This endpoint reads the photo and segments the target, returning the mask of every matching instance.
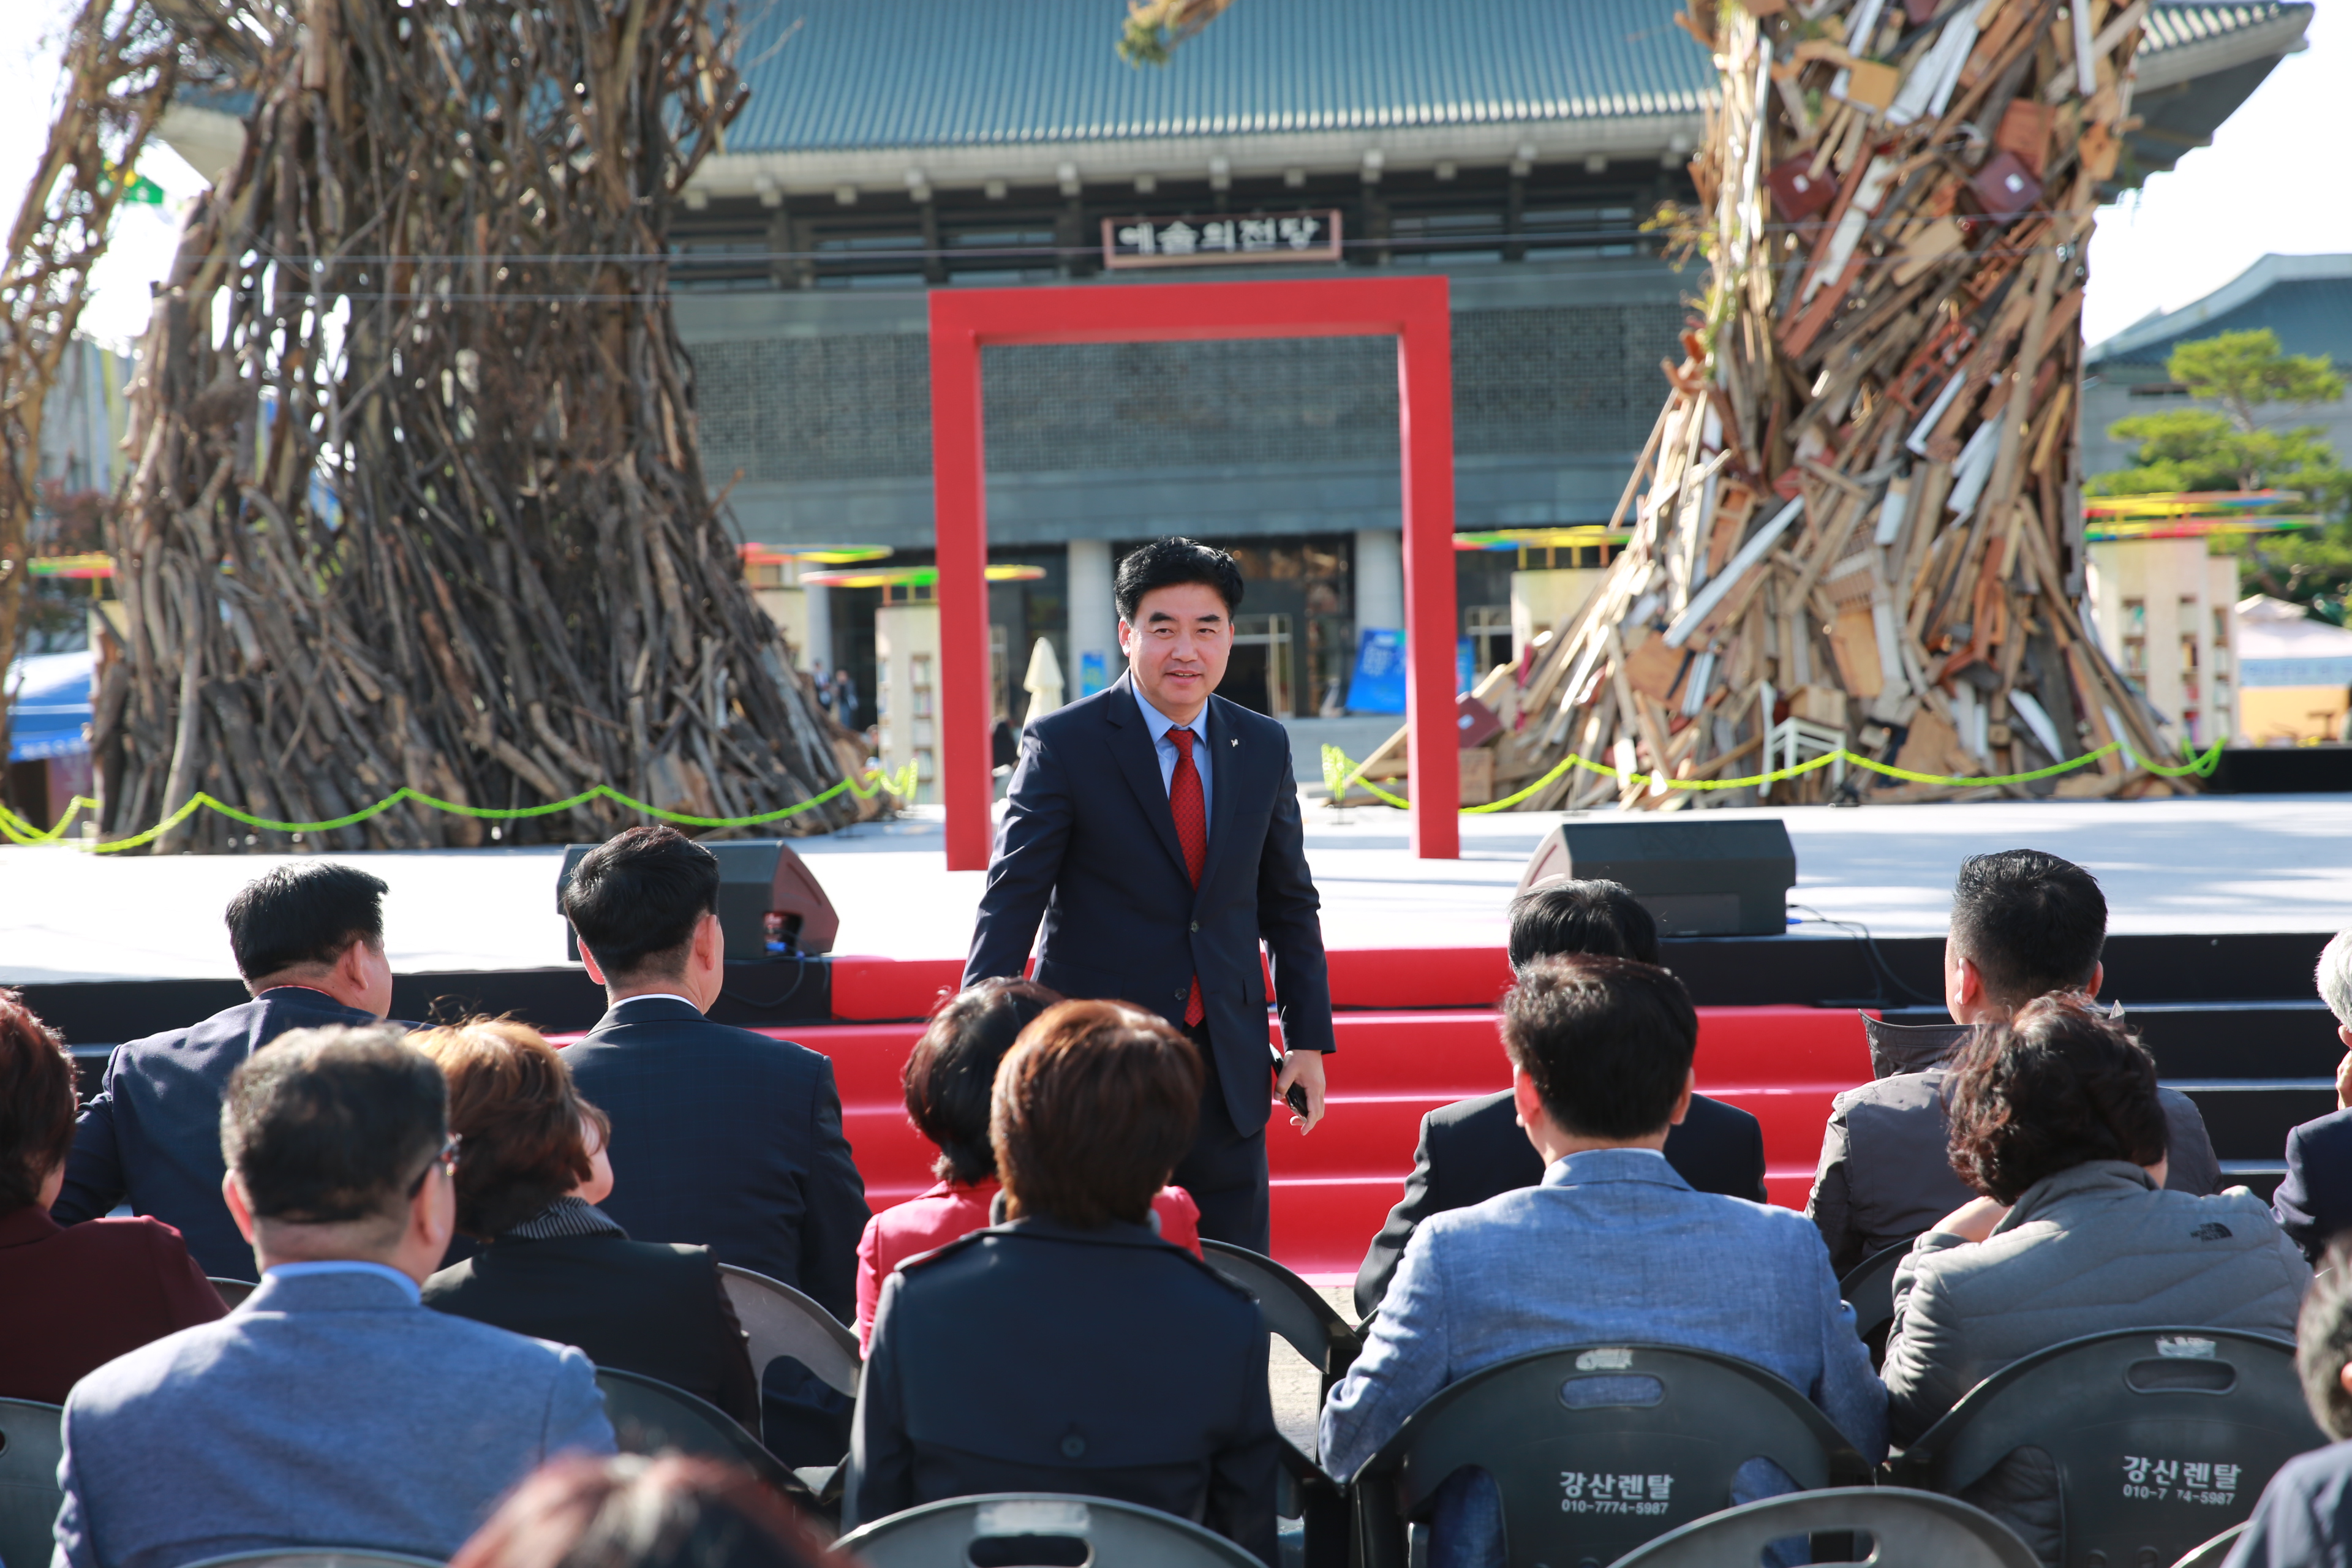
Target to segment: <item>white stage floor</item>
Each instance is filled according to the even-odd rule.
[[[2105,885],[2117,932],[2332,931],[2352,924],[2352,797],[2322,795],[2201,797],[2150,803],[1986,803],[1741,812],[1783,818],[1797,849],[1800,880],[1791,901],[1886,936],[1941,933],[1954,868],[1965,854],[2020,846],[2047,849],[2090,867]],[[103,858],[68,848],[0,847],[0,984],[130,977],[234,976],[220,914],[230,894],[274,857]],[[1502,944],[1505,907],[1528,855],[1557,814],[1465,816],[1462,859],[1449,863],[1412,859],[1402,813],[1360,808],[1339,815],[1310,806],[1307,846],[1323,899],[1326,944],[1346,948]],[[553,891],[560,849],[348,854],[388,882],[387,943],[399,972],[535,967],[565,962]],[[912,817],[796,843],[843,916],[837,952],[940,959],[964,952],[983,874],[945,872],[937,808]]]

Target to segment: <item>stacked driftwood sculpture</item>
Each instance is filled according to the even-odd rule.
[[[1710,136],[1691,166],[1703,209],[1685,220],[1710,262],[1706,292],[1662,411],[1613,522],[1631,536],[1585,610],[1555,628],[1519,671],[1495,673],[1479,690],[1507,719],[1493,768],[1497,795],[1545,776],[1570,752],[1647,776],[1637,784],[1573,768],[1523,803],[1530,809],[1625,800],[1658,808],[1755,800],[1753,792],[1679,790],[1664,782],[1744,777],[1843,746],[1913,773],[1964,779],[2031,772],[2124,742],[2076,773],[2008,790],[2103,795],[2170,787],[2130,760],[2178,756],[2081,621],[2081,503],[2075,427],[2084,247],[2101,184],[2115,174],[2146,0],[1691,0],[1690,28],[1714,52],[1723,86]],[[1989,787],[1907,783],[1841,768],[1865,799],[1947,798]],[[1772,786],[1770,799],[1821,799],[1838,785],[1827,771]]]
[[[837,783],[855,758],[792,672],[788,648],[748,593],[700,468],[691,375],[665,299],[663,226],[686,179],[742,104],[729,28],[713,25],[706,0],[472,0],[461,6],[311,0],[261,26],[280,43],[257,78],[243,153],[193,219],[142,351],[118,552],[128,636],[99,693],[96,739],[110,834],[142,829],[200,789],[279,821],[331,819],[405,786],[477,808],[530,806],[604,783],[663,808],[725,818],[790,807]],[[409,804],[327,840],[347,847],[478,844],[485,824]],[[507,841],[606,833],[627,818],[604,805],[509,826]],[[240,825],[202,813],[163,847],[232,848],[257,841]],[[783,832],[824,830],[859,813],[846,794],[777,826]]]

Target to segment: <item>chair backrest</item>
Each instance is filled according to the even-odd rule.
[[[2172,1568],[2221,1568],[2246,1527],[2246,1521],[2241,1521],[2200,1545],[2179,1559]]]
[[[992,1568],[1003,1564],[1086,1564],[1102,1568],[1264,1568],[1257,1559],[1231,1542],[1189,1521],[1129,1503],[1073,1494],[982,1494],[929,1503],[866,1524],[840,1539],[840,1555],[875,1568]]]
[[[213,1286],[226,1308],[233,1310],[257,1289],[257,1282],[217,1277],[209,1277],[208,1282]]]
[[[355,1547],[317,1547],[294,1550],[266,1550],[222,1555],[185,1564],[184,1568],[444,1568],[439,1559]]]
[[[1874,1538],[1874,1551],[1864,1562],[1905,1568],[2039,1568],[2034,1553],[2012,1531],[1993,1517],[1964,1502],[1928,1492],[1892,1488],[1857,1487],[1787,1494],[1707,1515],[1651,1542],[1618,1561],[1612,1568],[1758,1568],[1767,1546],[1777,1540],[1821,1532],[1852,1532]]]
[[[1854,1311],[1856,1332],[1870,1350],[1874,1369],[1882,1363],[1894,1311],[1893,1283],[1896,1268],[1912,1247],[1912,1241],[1901,1242],[1874,1253],[1852,1268],[1840,1281],[1841,1295]]]
[[[1491,1366],[1444,1389],[1419,1409],[1354,1479],[1359,1542],[1365,1568],[1401,1568],[1406,1560],[1406,1520],[1424,1511],[1438,1486],[1463,1467],[1486,1470],[1501,1494],[1509,1563],[1515,1568],[1612,1560],[1667,1531],[1730,1506],[1734,1474],[1750,1458],[1769,1458],[1803,1488],[1869,1484],[1872,1468],[1822,1415],[1782,1378],[1734,1358],[1690,1349],[1624,1343],[1543,1351]]]
[[[647,1456],[671,1450],[748,1467],[764,1481],[804,1504],[814,1500],[806,1485],[732,1418],[693,1394],[641,1374],[609,1368],[597,1371],[596,1380],[621,1452]]]
[[[803,1293],[767,1276],[732,1265],[719,1265],[720,1280],[740,1324],[747,1333],[755,1373],[763,1374],[771,1362],[782,1356],[797,1360],[821,1381],[846,1397],[856,1397],[863,1363],[856,1334]]]
[[[1275,1259],[1230,1244],[1202,1238],[1203,1259],[1222,1275],[1255,1297],[1270,1330],[1320,1372],[1324,1394],[1344,1375],[1362,1349],[1362,1338],[1314,1288]]]
[[[0,1398],[0,1563],[42,1567],[50,1560],[55,1520],[62,1500],[57,1474],[62,1455],[61,1406],[26,1401]]]
[[[1974,1484],[2012,1450],[2030,1446],[2049,1454],[2058,1471],[2066,1562],[2104,1552],[2109,1563],[2171,1563],[2227,1525],[2243,1521],[2273,1475],[2287,1459],[2326,1443],[2305,1405],[2291,1342],[2241,1331],[2184,1326],[2116,1331],[2065,1342],[2012,1363],[1979,1384],[1905,1452],[1895,1469],[1898,1482],[1953,1495]]]

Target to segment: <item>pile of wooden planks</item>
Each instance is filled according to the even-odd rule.
[[[2137,765],[2179,753],[2082,623],[2082,505],[2076,424],[2085,243],[2130,110],[2131,61],[2149,0],[1692,0],[1685,25],[1716,55],[1723,97],[1692,172],[1701,203],[1684,233],[1709,259],[1706,291],[1665,375],[1671,389],[1611,525],[1631,534],[1594,596],[1481,690],[1507,721],[1492,747],[1496,797],[1549,773],[1570,752],[1654,778],[1633,784],[1573,767],[1520,804],[1529,810],[1623,801],[1654,809],[1756,802],[1756,790],[1683,791],[1664,782],[1741,777],[1840,747],[1905,770],[1965,781],[2042,769],[2122,742],[2092,765],[2031,784],[1916,784],[1843,767],[1770,785],[1769,800],[2138,794],[2179,787]]]
[[[667,295],[665,225],[688,177],[746,99],[732,61],[736,35],[706,0],[635,0],[618,7],[484,0],[459,6],[306,0],[253,32],[276,41],[253,68],[243,153],[191,220],[142,350],[127,440],[136,465],[117,519],[124,635],[97,693],[95,744],[110,837],[142,830],[201,790],[277,821],[330,820],[406,787],[465,806],[530,808],[604,784],[666,810],[730,819],[820,803],[766,831],[821,832],[881,808],[836,788],[863,755],[819,708],[777,629],[754,602],[700,465],[690,363],[677,339]],[[398,847],[604,836],[635,818],[598,803],[499,828],[414,805],[310,838],[324,847]],[[285,837],[201,814],[157,849],[283,847]]]

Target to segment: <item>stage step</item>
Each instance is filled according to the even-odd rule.
[[[1304,1139],[1279,1118],[1268,1126],[1276,1255],[1303,1274],[1351,1279],[1370,1238],[1402,1192],[1423,1115],[1438,1106],[1508,1087],[1509,1070],[1491,1010],[1462,1009],[1343,1012],[1335,1019],[1339,1053],[1329,1067],[1333,1091],[1327,1121]],[[1697,1066],[1702,1090],[1752,1111],[1763,1124],[1769,1189],[1775,1203],[1802,1206],[1832,1097],[1868,1077],[1866,1048],[1859,1015],[1850,1009],[1766,1006],[1701,1008]],[[929,1185],[934,1150],[909,1125],[903,1108],[900,1073],[920,1026],[893,1022],[766,1030],[830,1056],[844,1100],[845,1127],[876,1207],[901,1200]]]

